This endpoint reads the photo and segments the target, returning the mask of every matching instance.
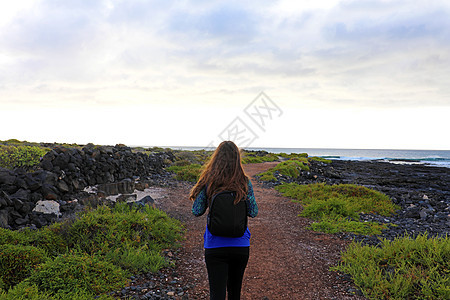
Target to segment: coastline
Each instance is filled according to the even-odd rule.
[[[407,234],[411,236],[426,232],[431,236],[443,236],[450,231],[450,169],[443,167],[431,167],[421,164],[395,164],[387,162],[367,160],[367,161],[332,160],[329,164],[312,161],[308,171],[302,171],[297,179],[288,178],[280,175],[277,182],[264,182],[265,186],[272,187],[283,182],[294,182],[300,184],[307,184],[323,182],[327,184],[358,184],[379,191],[389,196],[395,204],[399,205],[400,209],[393,215],[389,217],[384,217],[369,213],[361,214],[361,221],[374,221],[392,225],[379,236],[368,236],[349,234],[341,234],[342,238],[355,240],[370,244],[379,244],[379,238],[385,238],[392,240],[399,236]]]
[[[440,167],[445,167],[450,168],[450,150],[425,150],[381,149],[347,149],[341,148],[337,149],[333,148],[283,148],[261,147],[248,147],[243,150],[258,151],[264,151],[276,154],[279,153],[306,153],[310,156],[316,156],[328,159],[336,160],[355,161],[374,161],[387,162],[395,164],[422,164],[427,166]],[[176,150],[186,150],[191,151],[202,150],[206,147],[171,146],[170,148]],[[208,151],[211,148],[206,148]]]

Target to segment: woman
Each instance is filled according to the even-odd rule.
[[[231,141],[224,141],[217,148],[202,173],[198,181],[191,191],[189,198],[194,201],[192,211],[195,216],[200,216],[204,214],[209,202],[215,194],[224,191],[234,191],[236,194],[235,202],[244,201],[248,201],[247,210],[247,215],[253,218],[258,214],[258,208],[255,199],[251,182],[244,172],[241,162],[240,152],[237,146]],[[228,299],[240,299],[240,295],[243,276],[249,258],[250,234],[248,226],[243,236],[239,237],[226,237],[213,235],[206,226],[204,237],[205,259],[208,275],[210,290],[210,299],[214,300],[219,299],[225,299],[226,291],[228,291]]]

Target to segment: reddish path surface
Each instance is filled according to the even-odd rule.
[[[249,227],[252,234],[249,260],[244,279],[241,299],[365,299],[346,292],[350,285],[337,279],[337,274],[329,271],[329,267],[336,264],[339,260],[340,252],[344,250],[347,243],[332,235],[313,232],[306,229],[312,221],[298,216],[301,207],[272,189],[263,188],[257,181],[253,179],[254,192],[259,208],[259,215],[254,219],[249,218]],[[189,291],[189,299],[208,299],[208,283],[203,256],[203,234],[206,222],[205,216],[197,218],[191,215],[191,202],[187,200],[190,185],[182,185],[168,191],[167,197],[161,203],[161,207],[171,215],[183,221],[186,227],[186,236],[176,269],[180,279],[193,287]],[[251,177],[275,165],[277,163],[264,163],[245,165],[246,174]]]

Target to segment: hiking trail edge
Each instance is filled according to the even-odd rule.
[[[312,221],[298,216],[301,210],[301,206],[295,203],[272,188],[264,188],[253,176],[275,166],[277,162],[244,165],[245,172],[252,180],[255,196],[260,211],[256,218],[249,218],[248,223],[251,234],[250,258],[244,276],[241,300],[264,299],[366,299],[352,293],[356,291],[350,282],[344,280],[336,273],[328,269],[339,262],[340,254],[345,248],[349,241],[339,239],[336,235],[326,234],[312,231],[307,229]],[[206,213],[200,217],[194,217],[191,212],[192,202],[188,200],[189,191],[193,184],[183,182],[172,188],[168,188],[164,197],[158,201],[158,207],[166,212],[171,216],[182,221],[186,229],[185,239],[182,243],[182,248],[178,254],[175,271],[179,279],[190,287],[188,291],[189,299],[209,299],[209,292],[206,268],[204,261],[203,236],[206,224]]]

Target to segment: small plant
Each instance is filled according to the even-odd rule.
[[[264,172],[258,175],[260,180],[262,181],[271,182],[276,182],[277,180],[274,174],[270,172]]]
[[[203,167],[199,164],[190,164],[186,165],[174,165],[167,168],[165,169],[168,171],[172,172],[176,174],[175,178],[178,180],[188,181],[192,182],[196,182],[199,178],[202,168]]]
[[[163,267],[167,266],[167,261],[158,252],[151,249],[146,245],[139,247],[127,245],[122,246],[124,247],[113,249],[107,253],[106,252],[105,258],[115,264],[135,274],[137,273],[156,272]]]
[[[310,229],[321,232],[333,234],[343,232],[348,232],[356,234],[370,235],[374,235],[381,234],[383,230],[387,228],[387,225],[374,222],[364,222],[356,221],[351,219],[339,217],[322,217],[319,221],[312,223]]]
[[[130,207],[125,203],[119,203],[113,209],[104,206],[92,211],[86,212],[61,233],[68,237],[69,246],[89,254],[94,254],[107,257],[109,261],[120,262],[123,267],[129,266],[134,271],[138,271],[137,265],[132,261],[142,259],[139,266],[155,271],[165,265],[160,254],[162,249],[177,247],[177,241],[181,239],[182,235],[181,224],[176,220],[168,217],[164,212],[147,206],[140,211],[135,207]],[[143,261],[147,261],[150,265],[144,266]]]
[[[84,290],[93,296],[117,289],[125,285],[127,281],[127,273],[118,267],[97,257],[81,253],[68,253],[57,257],[42,264],[38,268],[26,281],[37,286],[39,290],[48,292],[54,295],[75,293],[80,290]]]
[[[331,160],[320,157],[316,157],[314,156],[312,157],[308,157],[308,161],[317,161],[328,164],[332,162]]]
[[[40,292],[36,285],[31,285],[26,282],[22,282],[7,291],[8,292],[0,290],[0,300],[40,300],[44,299],[49,300],[57,300],[49,294],[51,293]]]
[[[196,164],[203,165],[210,157],[212,155],[212,151],[200,150],[189,151],[185,150],[172,150],[173,154],[175,155],[176,161],[183,160],[190,162],[192,164]]]
[[[383,240],[380,246],[364,246],[360,243],[353,242],[341,255],[342,261],[338,266],[332,268],[332,270],[346,273],[350,275],[355,283],[369,299],[450,299],[450,241],[449,236],[429,238],[426,233],[417,236],[415,239],[408,236],[397,238],[393,241]]]
[[[279,156],[275,154],[266,152],[267,151],[242,151],[241,158],[242,156],[242,162],[243,164],[256,163],[261,163],[266,162],[277,161],[279,160]]]
[[[40,158],[44,156],[48,151],[49,149],[33,146],[9,145],[0,145],[0,167],[12,169],[22,167],[27,169],[31,169],[37,166],[40,162]]]
[[[380,234],[381,230],[387,228],[387,225],[373,222],[368,222],[362,223],[358,222],[359,218],[359,213],[364,212],[377,213],[381,215],[388,216],[394,212],[399,208],[387,196],[381,193],[362,186],[346,184],[336,185],[326,185],[322,183],[306,185],[292,184],[283,184],[275,188],[284,195],[296,199],[292,201],[302,204],[304,208],[300,215],[312,218],[318,222],[311,224],[312,229],[329,233],[344,232],[351,232],[359,234]]]
[[[52,225],[38,230],[34,230],[27,228],[22,230],[14,231],[2,228],[0,228],[0,245],[9,244],[14,245],[33,246],[42,249],[51,256],[55,256],[66,251],[67,245],[65,240],[58,232],[61,225],[60,223],[56,223]]]
[[[306,153],[292,153],[288,154],[284,153],[280,153],[279,156],[280,156],[287,159],[300,158],[308,158],[308,154]]]
[[[293,158],[278,164],[274,167],[266,171],[259,174],[258,175],[262,181],[276,181],[275,174],[279,173],[280,174],[294,178],[298,178],[300,175],[302,170],[308,171],[309,169],[308,162],[306,158],[299,157]]]
[[[38,248],[30,246],[12,245],[0,245],[0,278],[4,289],[7,289],[13,286],[29,276],[35,270],[37,266],[45,261],[47,257],[44,251]]]

